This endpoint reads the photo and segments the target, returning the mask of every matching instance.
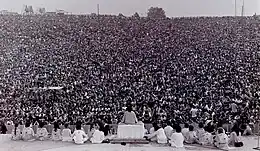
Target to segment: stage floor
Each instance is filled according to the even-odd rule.
[[[46,141],[42,142],[38,141],[31,142],[15,141],[7,140],[9,141],[0,142],[0,151],[174,151],[174,149],[170,147],[164,145],[154,144],[153,143],[149,144],[132,144],[124,146],[123,146],[119,144],[92,144],[88,143],[83,145],[76,145],[72,143],[60,142]],[[244,143],[244,147],[240,148],[230,148],[231,151],[251,151],[253,147],[256,147],[257,143],[257,137],[245,137],[241,138]],[[191,150],[192,151],[217,151],[217,149],[205,148],[197,146],[192,146],[186,145],[185,147],[187,151]]]

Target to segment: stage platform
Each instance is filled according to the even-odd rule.
[[[83,145],[76,145],[72,143],[62,142],[46,141],[40,142],[42,141],[27,142],[6,140],[6,139],[1,142],[0,143],[0,151],[177,151],[175,148],[175,150],[167,145],[160,145],[155,143],[143,144],[128,144],[125,146],[123,146],[119,144],[93,144],[87,143]],[[230,151],[253,151],[252,147],[256,147],[257,143],[257,137],[256,137],[250,136],[252,137],[244,137],[240,138],[243,140],[245,146],[241,148],[230,148]],[[185,145],[185,147],[186,151],[218,151],[217,149],[209,148],[204,148],[198,145]]]

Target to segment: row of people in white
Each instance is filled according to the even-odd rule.
[[[100,131],[99,129],[99,125],[97,124],[96,123],[91,131],[90,135],[87,135],[82,128],[80,124],[76,124],[76,129],[72,135],[72,133],[67,124],[63,125],[66,127],[61,131],[59,128],[59,124],[55,123],[54,128],[51,135],[51,140],[58,141],[63,140],[61,141],[66,141],[70,142],[73,141],[77,144],[82,144],[87,141],[90,140],[91,143],[102,143],[105,139],[104,132]],[[12,131],[12,140],[23,140],[28,141],[39,140],[43,141],[49,139],[47,130],[42,123],[39,124],[39,128],[37,128],[37,130],[36,135],[33,130],[30,126],[30,123],[26,123],[25,126],[22,131],[18,128],[18,124],[15,124],[15,128]]]
[[[164,129],[159,127],[157,124],[153,124],[153,126],[150,130],[150,134],[146,137],[150,140],[153,141],[157,141],[157,143],[163,144],[170,143],[171,147],[182,148],[184,147],[183,143],[189,144],[193,144],[195,143],[206,146],[210,146],[211,145],[217,147],[217,148],[226,149],[229,147],[227,146],[234,146],[239,147],[244,144],[243,143],[239,141],[237,134],[233,131],[232,132],[230,138],[226,135],[224,129],[222,128],[218,128],[215,135],[212,135],[214,128],[209,126],[204,128],[203,124],[199,124],[199,128],[195,131],[194,132],[194,127],[191,125],[185,124],[185,126],[182,130],[180,126],[176,126],[175,129],[175,133],[174,130],[171,126],[167,125]]]

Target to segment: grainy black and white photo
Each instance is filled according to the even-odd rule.
[[[0,0],[0,151],[249,151],[260,150],[260,0]]]

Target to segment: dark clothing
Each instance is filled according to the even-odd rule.
[[[6,134],[7,130],[7,128],[4,123],[1,127],[0,132],[0,134]]]

